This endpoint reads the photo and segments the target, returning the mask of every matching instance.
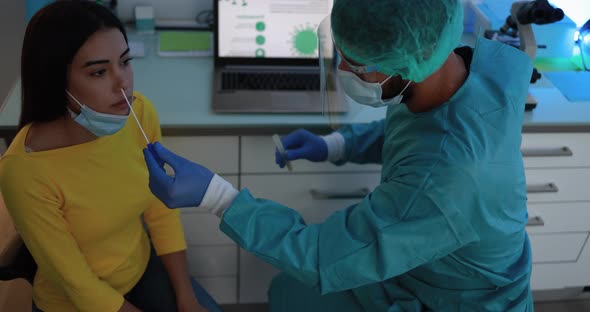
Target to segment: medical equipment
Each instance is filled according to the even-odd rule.
[[[537,53],[537,43],[533,29],[531,24],[543,25],[553,23],[560,21],[564,18],[564,14],[562,10],[554,7],[546,0],[536,0],[532,1],[517,1],[512,4],[510,14],[506,19],[505,23],[500,29],[500,33],[514,37],[518,36],[520,41],[519,48],[523,51],[534,61]],[[531,110],[535,108],[538,102],[529,92],[526,101],[525,110]],[[534,68],[531,83],[534,83],[541,76]]]
[[[398,102],[401,97],[391,98],[402,93],[409,81],[417,83],[421,82],[441,68],[453,50],[459,45],[463,29],[463,9],[460,0],[435,1],[385,2],[374,5],[367,2],[350,0],[335,1],[332,13],[321,22],[317,30],[320,60],[320,90],[323,113],[328,116],[330,124],[335,130],[340,125],[339,116],[333,112],[343,100],[348,102],[353,114],[359,107],[358,103],[374,106],[384,106]],[[375,84],[376,80],[369,81],[366,77],[353,77],[349,73],[362,74],[374,71],[393,77],[386,87],[394,93],[386,98],[381,98],[381,86]],[[369,90],[359,90],[363,87],[369,87]],[[358,28],[354,25],[365,25]],[[367,84],[358,80],[364,80]]]
[[[278,151],[280,156],[285,164],[288,170],[291,171],[293,170],[292,167],[291,163],[286,159],[286,151],[281,141],[279,136],[276,134],[275,133],[272,137],[274,143]]]
[[[132,107],[132,106],[127,98],[127,95],[126,95],[124,90],[122,89],[121,88],[121,93],[122,93],[124,98],[130,109],[130,110],[136,121],[140,130],[144,137],[148,145],[150,142],[141,125]]]
[[[149,145],[143,149],[146,164],[150,174],[149,185],[151,191],[155,195],[169,208],[197,207],[200,206],[209,187],[216,175],[207,168],[179,156],[167,149],[158,142]],[[210,193],[210,197],[217,198],[223,196],[232,196],[226,192],[229,184],[219,177],[217,179],[222,180],[221,187],[213,189]],[[208,211],[216,214],[222,212],[221,207],[214,205],[205,207]],[[172,177],[167,174],[160,161],[171,166],[174,171],[174,176]],[[229,189],[233,189],[230,184]]]
[[[573,38],[578,27],[572,17],[572,10],[568,11],[566,7],[560,7],[560,4],[567,2],[583,11],[585,5],[580,1],[574,1],[581,3],[577,4],[570,0],[556,1],[558,0],[548,0],[553,6],[561,8],[566,15],[559,21],[547,24],[537,24],[533,23],[532,27],[538,47],[536,58],[568,58],[572,56],[574,45]],[[483,32],[488,32],[497,31],[506,24],[507,14],[510,14],[511,6],[515,0],[470,0],[466,8],[466,32],[471,32],[477,35]],[[515,42],[508,43],[515,46],[519,46],[519,38],[500,34],[507,39]],[[535,2],[527,1],[531,5]]]
[[[577,39],[577,43],[579,47],[583,65],[586,71],[590,71],[590,19],[579,29],[579,34]]]
[[[135,22],[136,30],[138,34],[155,34],[155,15],[154,10],[152,6],[136,6],[135,9]]]
[[[123,128],[127,121],[128,115],[119,115],[103,113],[92,110],[91,108],[79,102],[69,91],[65,90],[66,94],[80,106],[80,113],[76,113],[68,107],[67,108],[72,119],[77,123],[98,137],[102,137],[111,135]]]
[[[453,50],[460,42],[463,29],[463,9],[460,0],[434,1],[416,1],[384,2],[377,4],[365,1],[343,0],[335,1],[331,16],[331,28],[334,42],[338,49],[348,60],[363,65],[378,65],[382,74],[395,76],[401,75],[403,80],[410,80],[414,82],[421,82],[441,67]],[[357,27],[360,23],[364,27]]]

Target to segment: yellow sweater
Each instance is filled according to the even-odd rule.
[[[151,239],[158,255],[184,250],[186,245],[178,211],[166,208],[148,189],[148,172],[141,152],[146,143],[134,119],[131,115],[123,128],[116,134],[78,145],[46,151],[26,153],[24,143],[30,125],[23,128],[16,136],[5,155],[0,161],[0,189],[10,214],[18,230],[38,265],[33,291],[35,301],[39,308],[47,312],[86,311],[116,311],[123,303],[123,296],[138,282],[146,268],[150,253],[150,243],[141,221],[142,213],[149,230]],[[136,93],[133,107],[151,142],[161,139],[160,127],[154,107],[144,96]]]

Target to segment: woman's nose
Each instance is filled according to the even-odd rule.
[[[121,92],[118,90],[122,89],[127,90],[132,87],[132,74],[127,73],[124,71],[119,71],[116,76],[114,83],[114,86],[113,86],[116,91],[117,92]]]

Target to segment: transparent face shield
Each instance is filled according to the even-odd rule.
[[[318,39],[318,45],[320,72],[320,96],[322,108],[322,113],[328,120],[331,127],[335,129],[339,127],[340,123],[340,115],[342,110],[346,110],[348,105],[346,101],[338,91],[337,78],[338,54],[335,50],[332,34],[330,15],[320,23],[317,31]]]
[[[320,72],[320,96],[323,115],[327,118],[330,125],[333,129],[337,129],[340,125],[343,118],[346,117],[347,122],[354,122],[361,115],[369,114],[377,116],[375,118],[383,117],[385,113],[384,108],[381,116],[381,111],[376,111],[366,110],[367,106],[360,105],[351,99],[344,91],[343,87],[345,78],[351,78],[343,76],[354,74],[363,74],[373,72],[378,70],[378,66],[361,66],[354,64],[342,57],[334,43],[332,32],[330,15],[320,23],[317,31]],[[341,61],[346,69],[345,72],[337,70]]]

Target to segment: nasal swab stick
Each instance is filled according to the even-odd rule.
[[[149,144],[151,143],[147,137],[136,115],[123,89],[121,89],[122,95],[123,93],[124,98],[128,105],[131,111],[131,112],[135,119],[139,127],[139,128],[143,135],[147,143]]]
[[[281,141],[279,136],[276,134],[272,136],[272,138],[277,149],[286,166],[289,171],[293,171],[291,163],[286,159],[286,151]]]

